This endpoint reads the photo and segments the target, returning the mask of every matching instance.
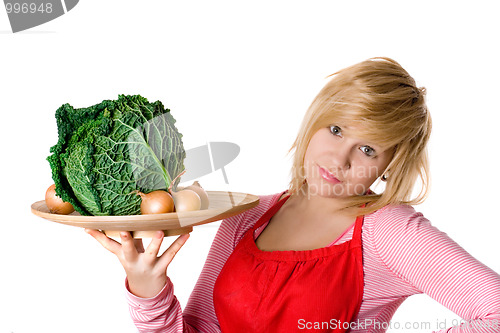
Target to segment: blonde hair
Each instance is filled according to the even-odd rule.
[[[315,98],[306,113],[295,141],[289,152],[294,151],[289,194],[297,194],[306,181],[303,171],[305,154],[311,138],[319,129],[334,124],[348,124],[362,129],[355,134],[364,139],[375,143],[386,149],[394,148],[394,156],[383,174],[387,178],[384,192],[380,194],[373,193],[349,197],[345,202],[345,208],[353,210],[355,215],[365,215],[375,211],[389,204],[420,204],[425,200],[428,194],[430,183],[429,166],[427,148],[432,126],[432,121],[425,102],[425,87],[418,88],[413,78],[395,61],[389,58],[379,57],[372,58],[341,70],[331,75],[332,79],[326,84]],[[421,181],[421,190],[416,197],[412,199],[413,189],[419,177]],[[367,204],[365,208],[358,208],[363,203]]]

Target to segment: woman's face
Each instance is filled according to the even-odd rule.
[[[343,198],[351,196],[364,194],[378,177],[382,174],[392,159],[393,149],[384,150],[378,145],[364,141],[354,136],[355,130],[351,128],[343,127],[334,124],[327,127],[319,129],[312,137],[306,151],[304,162],[304,171],[308,186],[308,195],[318,195],[326,197],[334,197]],[[348,129],[350,134],[344,133]]]

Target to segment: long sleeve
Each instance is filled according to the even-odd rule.
[[[220,329],[213,305],[213,287],[218,276],[228,258],[245,233],[280,195],[260,196],[260,202],[258,206],[242,214],[223,220],[217,232],[200,275],[184,311],[182,311],[180,304],[174,294],[174,287],[169,278],[167,284],[159,294],[152,298],[146,299],[134,296],[127,289],[127,299],[132,320],[140,332],[156,333],[165,332],[201,332],[205,333],[220,332]]]
[[[181,306],[174,294],[172,281],[167,277],[167,282],[164,288],[155,296],[151,298],[140,298],[130,293],[127,280],[126,285],[127,292],[126,295],[129,306],[131,317],[139,332],[178,332],[177,327],[180,325],[182,333],[182,326],[186,327],[186,332],[196,332],[191,327],[183,322]]]
[[[390,206],[383,209],[378,215],[376,227],[373,228],[373,242],[380,259],[393,273],[410,285],[431,297],[461,317],[464,321],[462,325],[449,328],[438,332],[500,332],[500,275],[477,260],[444,233],[440,231],[419,213],[409,206]]]

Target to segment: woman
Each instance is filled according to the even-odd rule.
[[[190,235],[181,235],[161,256],[157,256],[164,235],[159,231],[146,250],[126,232],[121,234],[121,245],[95,230],[86,230],[118,258],[126,270],[128,296],[132,317],[141,332],[294,332],[308,330],[320,332],[384,332],[398,306],[410,295],[424,292],[466,320],[456,331],[500,332],[500,276],[477,261],[445,234],[437,229],[411,206],[425,200],[429,182],[427,146],[431,130],[431,118],[424,100],[425,89],[417,87],[412,77],[393,59],[373,58],[337,72],[316,97],[307,112],[292,149],[294,156],[291,181],[287,191],[262,197],[257,207],[222,222],[208,255],[206,264],[183,312],[173,293],[173,286],[166,274],[166,268]],[[379,195],[369,189],[379,179],[386,187]],[[420,178],[422,186],[420,193],[412,199],[414,185]]]

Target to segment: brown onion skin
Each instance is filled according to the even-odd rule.
[[[55,184],[52,184],[47,190],[45,196],[45,202],[50,212],[49,213],[66,215],[71,213],[75,210],[71,203],[65,202],[58,196],[56,195],[55,188]]]
[[[199,196],[201,200],[201,210],[208,209],[209,204],[209,200],[208,196],[206,192],[196,180],[193,184],[185,188],[186,189],[192,190],[196,192]]]
[[[174,211],[174,202],[172,196],[167,192],[163,190],[157,190],[146,194],[139,192],[137,194],[141,196],[142,200],[140,207],[141,211],[141,214],[155,214],[170,213]]]

